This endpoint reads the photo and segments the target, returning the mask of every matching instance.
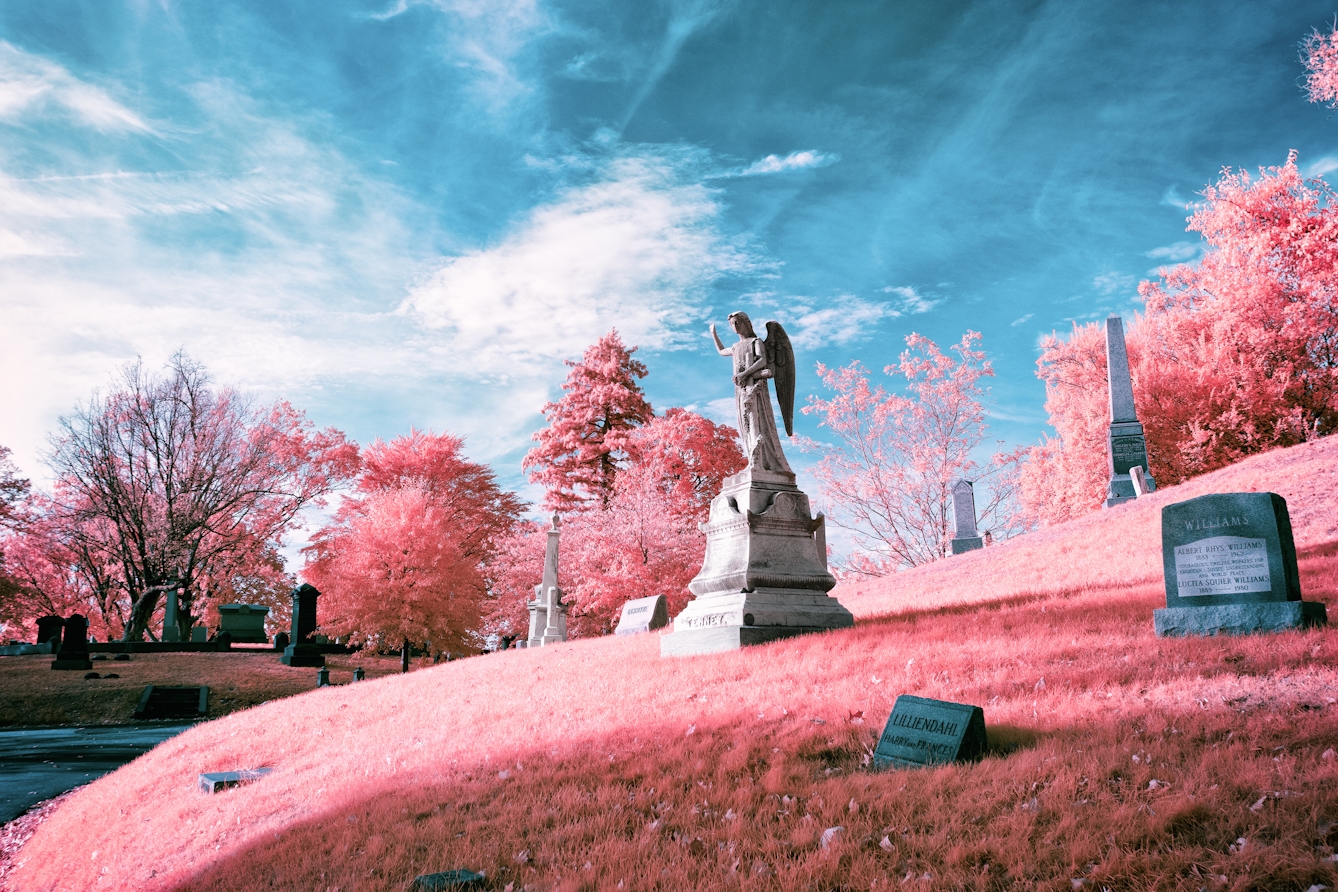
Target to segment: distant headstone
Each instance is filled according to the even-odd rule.
[[[541,583],[535,586],[535,599],[527,603],[530,619],[528,646],[535,647],[567,641],[567,608],[561,601],[562,593],[558,585],[559,541],[560,536],[558,514],[552,514],[551,527],[547,534],[544,568]]]
[[[667,626],[669,621],[666,598],[662,595],[631,600],[625,603],[614,634],[621,635],[634,634],[657,630]]]
[[[286,649],[290,642],[290,638],[287,632],[278,632],[274,638],[274,649],[282,652]]]
[[[905,695],[899,695],[873,755],[874,766],[878,768],[895,767],[918,767],[980,758],[986,750],[987,741],[983,712],[979,707]]]
[[[955,555],[984,547],[984,540],[977,532],[973,486],[970,481],[959,479],[953,484],[952,491],[954,527],[954,536],[951,542],[951,552]]]
[[[353,681],[355,682],[360,681],[365,679],[365,670],[361,667],[357,667],[353,672]]]
[[[461,869],[417,876],[409,888],[409,892],[443,892],[449,890],[476,888],[481,887],[486,880],[486,876],[482,873]]]
[[[1163,568],[1168,607],[1154,611],[1154,628],[1159,636],[1234,634],[1280,630],[1326,624],[1325,604],[1302,601],[1294,540],[1285,499],[1275,493],[1230,493],[1207,495],[1162,507]]]
[[[50,642],[55,646],[59,646],[64,621],[60,616],[49,615],[41,617],[36,621],[37,627],[37,644],[42,644]]]
[[[257,780],[271,773],[272,768],[260,768],[247,770],[205,773],[199,775],[198,786],[201,791],[212,794],[245,783]]]
[[[60,645],[55,658],[50,667],[54,670],[87,670],[93,668],[90,660],[87,636],[87,618],[76,613],[64,621]]]
[[[181,641],[178,624],[179,604],[179,597],[177,589],[169,589],[166,593],[166,597],[161,641],[165,643],[176,643]]]
[[[208,686],[168,686],[148,685],[144,690],[134,713],[134,718],[142,720],[161,719],[189,719],[203,717],[207,714],[209,690]]]
[[[306,582],[292,590],[292,620],[290,642],[284,650],[282,662],[291,666],[306,667],[320,667],[325,665],[325,658],[318,644],[311,639],[317,625],[317,599],[320,593],[315,587]]]
[[[194,626],[191,628],[190,641],[193,643],[206,643],[208,640],[208,629],[203,626]]]
[[[220,630],[231,634],[233,643],[268,643],[268,637],[265,630],[265,623],[269,608],[262,605],[240,604],[225,604],[217,607],[220,617]]]
[[[1114,313],[1107,318],[1105,327],[1108,374],[1109,403],[1111,416],[1107,442],[1110,477],[1105,505],[1108,508],[1131,500],[1140,495],[1129,472],[1136,466],[1143,470],[1142,481],[1145,493],[1155,491],[1155,480],[1147,473],[1148,463],[1143,427],[1136,417],[1131,376],[1121,318]]]

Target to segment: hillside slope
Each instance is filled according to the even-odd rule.
[[[1072,888],[1299,888],[1338,885],[1332,846],[1338,843],[1338,639],[1331,629],[1238,639],[1157,640],[1150,614],[1162,601],[1155,513],[1161,503],[1217,489],[1272,489],[1288,498],[1302,553],[1305,596],[1338,608],[1336,440],[1261,457],[1151,499],[840,594],[862,618],[854,628],[718,655],[663,661],[656,635],[591,640],[471,659],[401,676],[311,692],[201,725],[71,796],[24,847],[10,884],[19,890],[403,890],[416,874],[462,867],[486,871],[493,889],[689,889]],[[863,764],[900,692],[983,705],[994,752],[979,763],[873,774]],[[211,797],[194,789],[199,772],[259,766],[275,769],[262,781]]]

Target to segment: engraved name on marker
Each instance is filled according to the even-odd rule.
[[[1229,536],[1216,536],[1175,547],[1174,556],[1178,596],[1184,597],[1261,592],[1271,591],[1267,544],[1264,539]]]

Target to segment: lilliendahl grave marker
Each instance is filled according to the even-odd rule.
[[[899,695],[873,755],[874,766],[878,768],[895,767],[918,767],[974,759],[984,755],[987,745],[983,710],[979,707],[906,695]]]
[[[1158,636],[1237,634],[1321,625],[1326,622],[1325,604],[1302,601],[1294,542],[1285,499],[1273,493],[1229,493],[1206,495],[1162,508],[1163,562],[1168,607],[1154,611],[1154,626]]]

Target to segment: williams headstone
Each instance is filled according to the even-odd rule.
[[[1168,607],[1154,611],[1154,627],[1159,636],[1239,634],[1323,625],[1327,621],[1324,603],[1302,601],[1294,540],[1285,499],[1275,493],[1225,493],[1207,495],[1162,507],[1163,567]]]

